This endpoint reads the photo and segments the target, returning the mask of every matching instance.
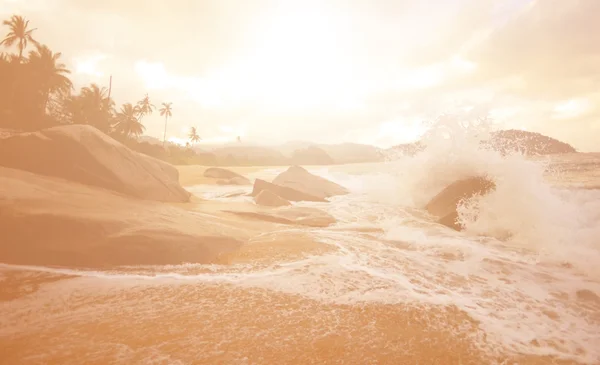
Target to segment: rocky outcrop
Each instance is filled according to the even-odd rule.
[[[219,179],[230,179],[238,177],[240,178],[244,178],[243,176],[230,170],[222,168],[216,167],[212,167],[205,170],[203,175],[205,177]]]
[[[254,197],[254,199],[257,205],[275,207],[288,206],[292,204],[269,190],[262,190],[258,195]]]
[[[303,149],[299,149],[294,151],[291,157],[291,163],[299,165],[331,165],[336,162],[322,149],[318,147],[314,146],[310,146]]]
[[[0,140],[0,166],[24,170],[43,175],[56,177],[78,183],[102,188],[138,198],[161,201],[176,202],[189,202],[190,194],[179,183],[177,169],[169,164],[151,157],[135,152],[93,127],[85,125],[67,125],[42,130],[37,132],[16,134]]]
[[[457,181],[449,185],[434,197],[425,207],[430,214],[438,218],[438,223],[445,225],[456,230],[461,230],[462,228],[457,221],[458,216],[457,209],[459,204],[465,199],[469,199],[476,195],[484,195],[495,189],[495,183],[484,177],[473,177]]]
[[[250,180],[238,173],[223,168],[213,167],[205,170],[204,177],[219,179],[216,183],[219,185],[249,185],[251,184]]]
[[[120,265],[152,265],[179,264],[187,262],[202,263],[219,262],[221,255],[239,248],[243,241],[234,237],[234,229],[229,236],[216,218],[198,215],[175,206],[146,200],[135,199],[103,189],[69,182],[61,179],[33,174],[25,171],[0,167],[0,229],[2,236],[0,243],[0,262],[13,264],[103,268]]]
[[[335,218],[326,212],[315,208],[301,207],[287,207],[283,208],[260,212],[252,211],[226,211],[239,216],[275,223],[290,225],[297,225],[322,228],[328,227],[336,223]]]
[[[327,200],[321,197],[314,196],[310,194],[303,192],[299,191],[295,189],[271,183],[260,179],[256,179],[254,185],[251,195],[252,196],[256,197],[261,191],[266,190],[270,191],[276,195],[280,197],[289,201],[305,201],[322,202],[326,202]]]
[[[276,177],[273,181],[274,184],[294,189],[310,195],[324,199],[329,197],[348,194],[348,190],[340,185],[332,182],[319,176],[312,174],[305,169],[299,166],[293,166]]]

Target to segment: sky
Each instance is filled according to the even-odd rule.
[[[357,142],[385,147],[417,140],[426,129],[427,122],[446,112],[468,119],[487,115],[501,128],[514,128],[538,132],[570,143],[580,151],[600,151],[600,21],[600,0],[297,0],[148,0],[138,2],[117,0],[0,0],[0,18],[19,13],[31,21],[35,37],[63,56],[77,88],[93,82],[106,87],[112,74],[112,96],[118,104],[138,101],[147,92],[155,105],[172,101],[174,114],[168,125],[168,139],[182,142],[193,125],[206,144],[232,142],[239,135],[244,142],[274,144],[300,140],[322,143]],[[147,135],[162,138],[164,120],[156,113],[144,119]]]

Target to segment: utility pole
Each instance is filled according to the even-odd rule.
[[[109,101],[110,101],[112,86],[112,75],[110,75],[109,84],[108,97]]]

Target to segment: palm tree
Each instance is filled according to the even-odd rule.
[[[37,81],[42,86],[44,97],[44,109],[46,111],[50,94],[57,92],[65,93],[70,91],[73,86],[71,80],[65,75],[70,74],[70,70],[66,69],[66,65],[58,61],[62,54],[60,52],[54,53],[45,45],[36,44],[36,50],[29,53],[29,63],[36,74]]]
[[[65,110],[64,114],[69,115],[72,123],[77,124],[86,124],[91,125],[106,133],[110,132],[111,124],[111,120],[114,106],[114,102],[107,97],[107,89],[103,87],[102,88],[95,84],[91,84],[90,86],[82,88],[79,95],[71,96],[64,105]]]
[[[152,113],[155,108],[155,106],[150,102],[148,94],[145,94],[144,98],[137,103],[138,113],[138,118],[141,122],[141,120],[145,115],[153,114]]]
[[[196,128],[195,127],[191,127],[188,137],[192,143],[193,144],[200,141],[201,139],[197,132]]]
[[[36,44],[38,43],[33,39],[32,34],[36,29],[27,29],[30,22],[21,16],[13,15],[10,19],[3,21],[3,25],[9,26],[10,31],[0,43],[6,47],[11,47],[13,44],[18,43],[19,54],[18,58],[21,63],[23,59],[23,53],[29,42]]]
[[[172,103],[166,103],[162,102],[162,107],[160,110],[160,115],[165,117],[165,124],[163,140],[163,147],[164,147],[166,139],[166,135],[168,118],[172,116],[172,111],[171,107]]]
[[[132,135],[136,138],[144,132],[145,128],[139,121],[138,118],[139,111],[137,107],[138,106],[134,106],[130,103],[125,103],[121,108],[120,112],[116,116],[116,121],[115,130],[119,133],[127,137],[132,136]]]
[[[236,139],[238,143],[241,143],[241,137],[239,136],[238,135]]]

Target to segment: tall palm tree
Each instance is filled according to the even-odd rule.
[[[148,94],[145,94],[144,98],[137,103],[138,113],[138,118],[141,122],[141,120],[145,115],[151,115],[155,107],[150,101]]]
[[[163,141],[163,146],[165,145],[166,137],[167,126],[168,118],[172,116],[172,109],[171,107],[172,103],[166,103],[162,102],[162,107],[160,110],[160,115],[165,117],[165,123]]]
[[[62,55],[60,52],[54,53],[45,45],[36,44],[36,50],[29,53],[29,63],[36,75],[36,81],[40,83],[44,97],[44,111],[47,109],[48,101],[51,94],[58,92],[67,93],[72,89],[73,85],[71,81],[66,75],[70,74],[70,70],[67,69],[65,65],[58,60]]]
[[[14,15],[8,20],[3,21],[3,25],[9,26],[10,31],[0,43],[6,47],[10,47],[17,42],[19,51],[18,58],[21,63],[23,59],[23,53],[29,42],[37,45],[37,41],[33,39],[32,34],[36,29],[28,29],[29,21],[22,16]]]
[[[121,108],[120,112],[116,116],[116,121],[115,130],[119,133],[127,137],[133,136],[136,138],[144,132],[145,128],[139,121],[138,118],[139,111],[137,107],[138,106],[134,106],[130,103],[125,103]]]
[[[201,139],[197,132],[197,131],[195,127],[191,127],[190,131],[188,136],[192,144],[199,142]]]

